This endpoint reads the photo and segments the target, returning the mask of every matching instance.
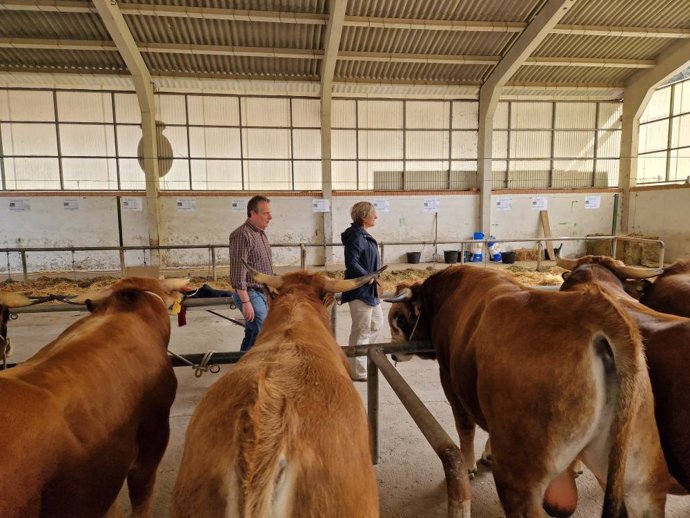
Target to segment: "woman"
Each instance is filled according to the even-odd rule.
[[[380,267],[380,257],[376,240],[366,230],[373,227],[377,218],[375,208],[371,203],[362,201],[355,204],[351,209],[352,225],[341,234],[344,250],[346,270],[345,279],[357,278],[377,271]],[[375,343],[383,322],[383,313],[377,294],[377,283],[373,281],[357,289],[342,294],[342,301],[349,304],[352,321],[351,332],[349,338],[349,345],[366,344]],[[352,358],[348,358],[351,378],[356,381],[365,381],[367,376],[367,368],[366,357],[361,356]]]

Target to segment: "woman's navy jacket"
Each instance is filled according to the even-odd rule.
[[[377,242],[360,224],[352,223],[350,227],[341,234],[341,239],[344,246],[345,263],[346,267],[345,278],[350,279],[357,278],[377,271],[380,267],[380,260]],[[379,305],[376,289],[376,283],[366,284],[355,290],[344,292],[341,299],[343,303],[358,299],[372,306]]]

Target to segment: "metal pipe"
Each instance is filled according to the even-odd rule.
[[[304,243],[300,243],[300,268],[304,270],[305,268],[306,270],[306,247]]]
[[[27,265],[26,252],[21,250],[21,254],[20,252],[22,266],[23,278],[24,282],[28,282],[28,270]],[[8,262],[8,274],[9,272],[9,260]]]
[[[370,349],[369,357],[382,373],[442,462],[446,478],[446,486],[448,497],[448,518],[470,518],[471,498],[471,491],[468,472],[463,460],[460,449],[449,436],[398,372],[380,349]]]
[[[211,260],[212,278],[214,281],[217,280],[216,261],[216,253],[214,245],[210,245],[211,256]]]
[[[379,409],[378,405],[379,399],[379,385],[378,370],[369,353],[367,356],[367,407],[371,438],[371,449],[372,463],[376,466],[379,462]]]

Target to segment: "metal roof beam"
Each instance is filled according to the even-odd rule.
[[[491,195],[493,182],[492,167],[493,119],[502,89],[508,81],[538,46],[550,33],[556,25],[572,6],[575,0],[547,0],[526,28],[517,38],[500,62],[493,69],[480,89],[479,98],[478,164],[478,181],[480,192],[479,228],[488,236],[491,232]]]
[[[126,64],[132,76],[141,112],[142,128],[143,156],[146,183],[147,217],[149,240],[150,246],[158,246],[160,242],[159,179],[159,171],[157,141],[158,133],[155,121],[156,112],[153,83],[150,74],[133,37],[116,2],[112,0],[92,0],[102,21]],[[159,264],[159,254],[151,250],[151,262],[155,265]]]

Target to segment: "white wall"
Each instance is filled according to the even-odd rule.
[[[666,244],[665,262],[671,262],[677,259],[690,257],[690,185],[683,186],[670,186],[651,188],[639,188],[631,193],[630,231],[651,236],[658,236]]]

